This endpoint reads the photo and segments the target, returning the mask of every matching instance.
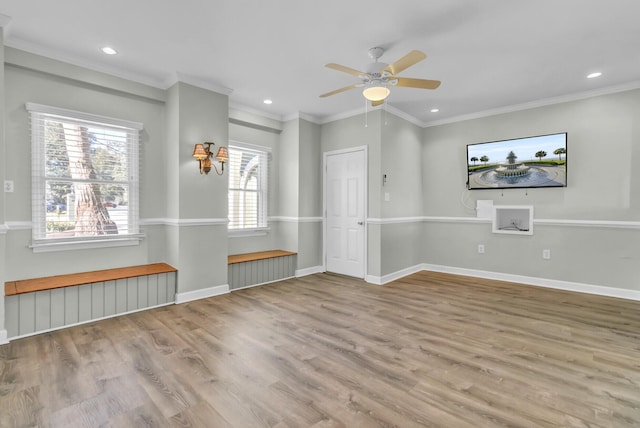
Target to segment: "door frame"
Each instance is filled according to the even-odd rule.
[[[327,159],[329,156],[338,155],[355,152],[364,152],[364,172],[363,183],[364,189],[363,200],[364,234],[363,232],[364,242],[363,254],[364,272],[363,280],[367,278],[368,270],[368,194],[369,190],[368,185],[368,175],[369,171],[368,164],[368,146],[364,145],[355,147],[323,152],[323,165],[322,174],[323,194],[322,221],[323,257],[324,271],[326,271],[327,263],[327,247],[326,243],[327,229]]]

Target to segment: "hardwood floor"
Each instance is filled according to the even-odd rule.
[[[382,287],[335,275],[319,274],[174,306],[160,308],[18,340],[0,347],[0,426],[229,427],[504,427],[640,427],[640,302],[573,293],[438,273],[422,272]]]

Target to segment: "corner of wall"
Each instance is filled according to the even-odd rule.
[[[9,343],[7,330],[0,330],[0,345],[8,344]]]

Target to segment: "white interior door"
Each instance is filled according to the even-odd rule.
[[[365,278],[365,236],[366,200],[365,196],[366,186],[366,152],[363,148],[354,151],[330,153],[325,154],[325,232],[326,270],[332,272],[360,278]]]

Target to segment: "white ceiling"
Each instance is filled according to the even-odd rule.
[[[387,49],[381,60],[389,64],[414,49],[427,53],[427,59],[401,72],[399,76],[442,80],[442,85],[436,91],[393,87],[387,105],[423,124],[440,123],[485,112],[608,91],[640,87],[640,0],[398,0],[392,1],[334,0],[314,1],[292,0],[114,0],[108,1],[86,0],[0,0],[0,13],[11,18],[5,29],[5,45],[164,88],[179,80],[230,93],[230,103],[283,120],[298,114],[320,122],[364,109],[365,104],[359,88],[322,99],[318,95],[357,82],[356,77],[323,67],[329,61],[362,70],[371,62],[367,49],[378,45]],[[119,50],[117,56],[105,56],[99,49],[106,44]],[[592,70],[604,73],[598,79],[585,79]],[[273,105],[263,105],[263,98],[272,98]],[[429,113],[431,108],[440,108],[439,113]]]

